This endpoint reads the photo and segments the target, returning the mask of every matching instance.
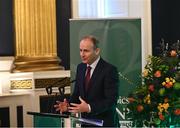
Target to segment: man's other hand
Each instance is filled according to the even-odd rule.
[[[68,107],[68,111],[73,113],[84,112],[89,112],[90,111],[89,108],[88,104],[80,97],[79,98],[79,99],[81,103],[79,104],[74,103],[70,103],[70,105],[72,106]]]

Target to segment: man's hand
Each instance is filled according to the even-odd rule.
[[[57,101],[56,100],[57,104],[53,106],[56,108],[56,111],[60,111],[60,113],[65,112],[69,111],[68,110],[68,107],[69,105],[66,99],[65,98],[63,102]]]
[[[87,103],[80,97],[79,96],[79,100],[82,102],[80,104],[72,103],[69,104],[73,106],[69,107],[68,108],[69,112],[75,113],[82,112],[89,112],[90,111]]]

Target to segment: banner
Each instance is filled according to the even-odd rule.
[[[100,42],[101,54],[102,58],[116,66],[118,68],[119,74],[120,83],[119,88],[119,95],[117,111],[119,115],[120,125],[124,127],[128,127],[132,126],[132,119],[128,119],[126,116],[129,110],[126,106],[129,102],[127,98],[128,95],[137,84],[140,80],[141,70],[142,66],[141,55],[141,19],[96,19],[88,20],[90,19],[76,20],[71,19],[70,22],[70,65],[72,80],[75,76],[76,67],[81,61],[79,53],[79,42],[82,37],[86,35],[94,35]]]

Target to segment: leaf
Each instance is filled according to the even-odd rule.
[[[162,121],[158,118],[154,118],[154,120],[153,120],[155,124],[159,125],[161,122]]]

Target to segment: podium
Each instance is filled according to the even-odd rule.
[[[65,118],[69,118],[69,117],[68,115],[58,114],[47,113],[31,112],[27,112],[27,114],[32,115],[33,115],[33,123],[34,127],[64,127],[63,120]]]
[[[63,127],[65,126],[64,121],[65,118],[70,118],[71,121],[74,127],[75,127],[76,122],[78,124],[79,124],[83,123],[96,126],[103,126],[103,120],[97,120],[82,118],[69,115],[61,114],[46,113],[32,112],[27,112],[27,114],[32,115],[33,115],[33,120],[34,124],[33,122],[34,127]]]

